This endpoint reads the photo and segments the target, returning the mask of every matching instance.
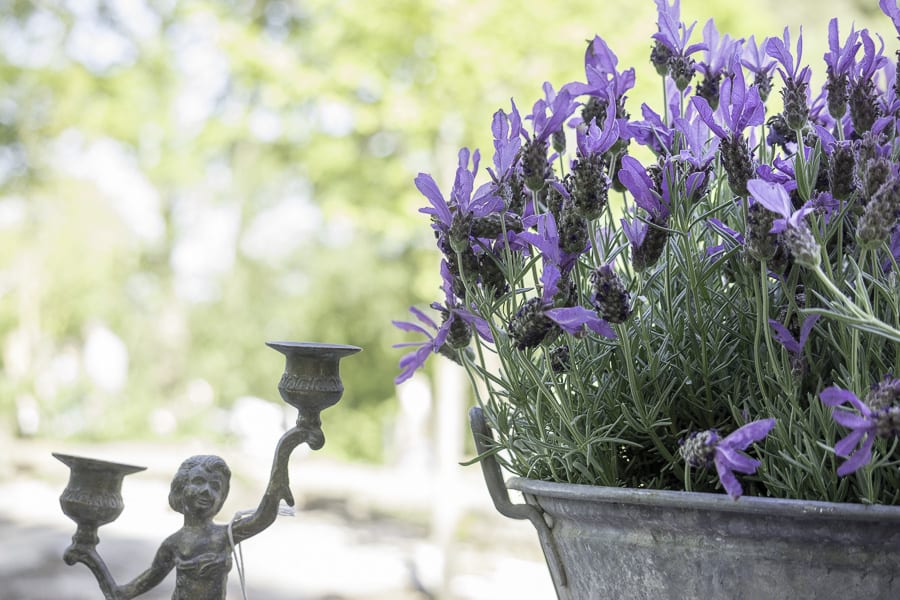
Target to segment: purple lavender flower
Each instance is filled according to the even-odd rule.
[[[617,70],[618,58],[601,37],[595,36],[586,49],[584,62],[585,66],[586,82],[571,82],[561,88],[575,97],[589,95],[589,100],[582,110],[582,123],[589,124],[595,117],[598,123],[606,120],[606,112],[611,104],[617,117],[625,122],[620,126],[623,131],[627,116],[624,112],[625,93],[635,86],[635,69],[631,68],[621,72]]]
[[[782,184],[769,182],[762,179],[754,179],[747,182],[748,189],[754,201],[780,217],[773,221],[770,233],[782,233],[784,237],[784,242],[796,262],[809,268],[817,268],[820,262],[820,246],[804,221],[804,217],[815,209],[808,201],[799,209],[794,211],[788,192]]]
[[[744,492],[734,473],[754,474],[761,463],[743,453],[751,443],[763,440],[774,427],[776,422],[773,417],[746,424],[724,438],[720,438],[716,429],[694,432],[682,441],[679,451],[684,460],[692,467],[708,468],[714,465],[721,483],[728,494],[735,500]]]
[[[503,180],[511,172],[515,164],[521,147],[522,135],[522,121],[514,101],[511,101],[511,110],[509,114],[505,113],[502,109],[495,112],[492,119],[491,129],[493,136],[493,143],[495,151],[493,157],[494,166],[495,170],[487,169],[494,180]]]
[[[743,132],[746,128],[762,124],[764,119],[765,109],[756,86],[747,87],[739,61],[739,57],[736,53],[732,59],[731,71],[733,75],[724,82],[721,88],[718,110],[714,111],[705,98],[694,96],[690,102],[700,118],[721,141],[719,149],[729,186],[734,194],[745,198],[747,193],[746,184],[754,172],[753,158]],[[724,124],[724,128],[719,124],[719,120]]]
[[[880,0],[879,5],[882,10],[892,21],[896,31],[900,34],[900,8],[897,7],[896,0]],[[893,76],[889,80],[893,80],[893,84],[890,89],[895,97],[900,96],[900,66],[900,54],[897,54],[897,62],[893,68]],[[900,39],[900,35],[898,35],[898,39]]]
[[[674,165],[670,162],[665,163],[662,174],[661,190],[657,191],[656,186],[642,165],[634,157],[624,156],[618,177],[634,198],[636,205],[650,214],[647,221],[637,218],[621,220],[623,231],[631,246],[632,267],[639,271],[655,265],[664,250],[668,235],[667,225],[670,212],[669,184],[673,179]]]
[[[801,326],[798,338],[795,338],[791,331],[782,324],[773,319],[769,319],[769,323],[774,331],[774,338],[787,350],[792,354],[796,356],[801,355],[811,332],[820,315],[810,315],[805,318]]]
[[[422,334],[426,339],[422,341],[393,344],[394,348],[407,347],[416,348],[400,359],[401,372],[395,379],[396,385],[412,377],[415,371],[424,366],[427,359],[432,353],[442,354],[457,362],[461,361],[459,353],[464,351],[469,341],[473,329],[484,339],[489,342],[493,341],[490,327],[486,321],[460,305],[452,290],[453,285],[448,266],[446,261],[442,261],[441,270],[443,282],[442,288],[445,294],[445,304],[432,303],[431,307],[443,316],[441,326],[422,311],[415,307],[409,309],[419,322],[401,321],[393,321],[394,325],[404,331]]]
[[[764,38],[762,42],[757,46],[755,36],[751,35],[749,39],[743,44],[743,57],[740,63],[750,71],[754,76],[753,85],[757,87],[761,99],[764,103],[771,90],[772,71],[775,69],[776,65],[775,61],[768,57],[765,51],[769,38]]]
[[[394,379],[395,383],[399,384],[411,378],[415,371],[422,367],[429,356],[433,353],[438,353],[445,343],[449,330],[449,324],[445,323],[440,327],[422,311],[414,307],[410,307],[410,312],[420,321],[421,325],[413,322],[401,321],[392,321],[395,326],[405,331],[423,334],[428,339],[420,342],[409,342],[394,344],[393,348],[406,347],[415,347],[416,349],[400,358],[401,373]]]
[[[828,36],[829,52],[824,55],[824,59],[827,66],[827,80],[825,86],[828,98],[827,104],[830,115],[836,119],[840,119],[845,114],[848,94],[848,83],[851,70],[855,65],[855,56],[861,44],[857,40],[860,34],[852,28],[844,45],[840,45],[838,22],[837,18],[832,18],[829,24]]]
[[[722,78],[731,62],[736,51],[738,51],[743,40],[732,39],[728,34],[720,35],[716,27],[713,19],[709,19],[703,29],[704,43],[706,47],[705,54],[705,59],[696,65],[696,70],[703,75],[703,80],[697,88],[697,95],[705,99],[714,110],[719,104],[719,89]]]
[[[808,203],[794,212],[790,196],[786,188],[779,183],[775,183],[761,179],[753,179],[747,183],[753,200],[760,203],[769,210],[778,214],[781,218],[774,221],[771,233],[781,233],[790,227],[797,228],[801,226],[803,218],[808,214],[813,211],[813,207]]]
[[[534,134],[531,138],[523,128],[522,132],[527,141],[522,149],[522,170],[526,185],[530,190],[537,191],[543,189],[550,176],[547,158],[548,140],[551,136],[561,131],[563,126],[578,105],[571,93],[565,90],[555,92],[549,82],[544,83],[545,98],[535,102],[531,114],[525,118],[532,121]]]
[[[780,65],[778,69],[784,83],[782,95],[784,105],[783,116],[788,127],[794,131],[800,130],[807,122],[809,114],[808,90],[811,73],[808,65],[800,69],[800,63],[802,56],[802,27],[796,45],[796,63],[791,51],[789,27],[785,27],[782,39],[774,38],[768,39],[766,45],[766,53],[775,59]]]
[[[897,6],[896,0],[879,0],[879,6],[886,16],[888,16],[892,21],[897,31],[900,33],[900,7]],[[898,35],[898,39],[900,39],[900,35]]]
[[[641,107],[644,120],[632,122],[630,128],[632,136],[639,144],[648,148],[657,156],[667,155],[671,153],[674,145],[674,129],[663,122],[662,117],[645,103]]]
[[[415,185],[428,200],[431,206],[423,208],[418,211],[432,216],[432,225],[440,238],[445,235],[452,250],[461,251],[469,247],[469,236],[472,218],[482,217],[502,209],[503,205],[499,197],[489,193],[489,186],[481,186],[473,196],[474,183],[479,163],[480,155],[477,149],[472,156],[472,170],[468,168],[470,153],[466,147],[459,151],[459,162],[449,201],[445,200],[433,178],[429,174],[421,173],[415,178]]]
[[[823,390],[819,395],[820,399],[825,405],[833,407],[832,416],[837,423],[852,430],[833,447],[837,455],[848,459],[837,469],[838,476],[846,476],[856,471],[871,461],[873,444],[877,437],[897,437],[900,433],[900,406],[895,404],[873,409],[860,400],[854,393],[836,386],[832,386]],[[847,402],[860,413],[858,414],[839,409]]]
[[[688,45],[691,34],[697,21],[688,26],[680,20],[680,0],[674,0],[672,5],[668,5],[668,0],[655,0],[657,5],[658,17],[657,23],[659,31],[651,37],[667,49],[668,72],[676,83],[679,90],[684,91],[690,83],[694,73],[694,62],[690,55],[707,48],[703,43]]]
[[[878,95],[873,78],[876,72],[887,63],[887,59],[883,55],[884,44],[882,39],[881,48],[876,50],[874,42],[866,29],[860,32],[864,55],[850,72],[849,94],[848,101],[852,123],[855,132],[859,136],[872,129],[877,119],[881,116],[878,101]]]
[[[792,332],[784,325],[773,319],[769,319],[769,323],[774,331],[773,337],[791,354],[791,359],[792,371],[796,374],[801,374],[806,372],[807,364],[803,355],[803,351],[814,326],[820,315],[810,315],[805,318],[800,327],[799,333],[796,339]]]
[[[617,337],[611,326],[594,311],[581,306],[568,307],[551,308],[545,311],[545,315],[566,332],[576,335],[580,334],[586,329],[613,340]]]
[[[734,75],[722,84],[720,104],[719,108],[715,112],[706,99],[698,96],[692,97],[691,102],[698,115],[716,136],[724,140],[736,135],[742,135],[746,128],[762,124],[765,117],[765,108],[760,98],[758,88],[751,86],[748,90],[739,62],[739,57],[734,56],[731,68]],[[726,128],[718,125],[715,115],[720,117]]]

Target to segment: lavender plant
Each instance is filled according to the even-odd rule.
[[[441,323],[413,307],[418,323],[395,322],[402,329],[425,336],[401,361],[400,384],[436,352],[463,366],[496,437],[498,456],[510,471],[525,477],[583,484],[705,491],[842,502],[900,504],[900,286],[897,267],[900,260],[900,50],[892,61],[865,29],[840,38],[837,19],[830,21],[825,85],[813,98],[811,67],[803,63],[801,34],[740,41],[718,33],[712,19],[703,27],[703,42],[690,42],[694,26],[680,20],[678,0],[656,0],[659,30],[651,44],[649,77],[661,76],[664,95],[660,111],[644,104],[635,120],[626,109],[626,95],[635,83],[635,69],[619,70],[617,56],[599,36],[591,40],[585,54],[585,80],[544,89],[544,95],[524,117],[515,104],[493,115],[494,160],[477,189],[479,154],[463,149],[448,200],[428,174],[416,177],[442,257],[443,302],[433,304]],[[880,0],[881,9],[900,31],[900,10],[893,0]],[[772,91],[774,70],[780,74],[780,104]]]

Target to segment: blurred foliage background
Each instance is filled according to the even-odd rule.
[[[244,396],[276,400],[283,358],[264,346],[265,340],[286,339],[355,344],[366,350],[344,363],[345,399],[324,416],[331,454],[375,460],[382,458],[396,405],[393,381],[400,352],[390,346],[404,339],[389,321],[406,318],[409,304],[427,304],[439,294],[438,255],[412,177],[424,170],[449,188],[459,146],[480,147],[487,165],[491,157],[490,116],[513,98],[526,113],[546,80],[558,86],[582,78],[585,42],[599,33],[639,78],[627,108],[637,117],[642,101],[656,104],[659,82],[647,63],[656,10],[651,0],[577,0],[561,3],[472,0],[0,0],[0,428],[9,435],[100,440],[229,435],[228,414]],[[800,2],[683,0],[682,18],[699,21],[693,40],[699,40],[705,19],[715,17],[719,30],[737,37],[779,35],[785,25],[804,28],[804,56],[822,79],[828,18],[881,32],[891,48],[896,34],[873,0]]]

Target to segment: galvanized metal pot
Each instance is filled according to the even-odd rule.
[[[504,485],[496,460],[489,456],[481,463],[492,498],[500,513],[513,518],[528,518],[535,524],[560,600],[630,600],[653,599],[770,600],[774,599],[847,600],[859,598],[893,600],[900,598],[900,507],[894,507],[743,497],[736,501],[726,495],[586,486],[513,478]],[[486,451],[484,419],[474,413],[470,414],[478,448]],[[524,496],[526,504],[511,504],[507,489],[519,490]]]

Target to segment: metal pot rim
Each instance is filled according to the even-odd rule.
[[[512,477],[506,482],[507,487],[531,496],[570,500],[595,503],[622,504],[728,512],[787,516],[797,518],[831,518],[845,520],[878,521],[882,523],[900,523],[900,506],[871,505],[762,497],[743,496],[736,500],[725,494],[663,490],[623,488],[552,482],[516,477]]]

